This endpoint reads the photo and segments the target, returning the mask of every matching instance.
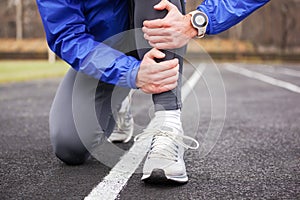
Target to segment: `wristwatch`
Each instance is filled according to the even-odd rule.
[[[208,19],[207,15],[203,12],[196,10],[189,13],[192,17],[191,18],[191,22],[194,28],[198,30],[198,33],[196,37],[200,38],[204,37],[208,23]]]

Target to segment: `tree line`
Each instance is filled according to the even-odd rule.
[[[279,49],[285,52],[295,51],[300,49],[300,39],[299,35],[300,25],[299,21],[300,17],[300,0],[272,0],[269,4],[254,13],[240,24],[216,36],[209,36],[215,38],[220,38],[242,40],[250,41],[252,43],[258,48],[266,48],[270,50],[275,49]],[[37,8],[35,0],[0,0],[0,27],[0,38],[15,38],[19,39],[26,38],[40,38],[44,37],[44,32]],[[186,8],[188,12],[193,9],[202,2],[201,0],[187,0]]]

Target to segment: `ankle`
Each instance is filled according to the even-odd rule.
[[[155,112],[155,116],[150,123],[157,127],[165,126],[177,129],[179,131],[183,130],[182,129],[181,116],[181,110],[177,109],[179,110],[173,110],[157,111]]]

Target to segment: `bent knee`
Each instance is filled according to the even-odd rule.
[[[51,137],[51,141],[53,148],[55,154],[60,160],[69,165],[79,165],[84,163],[89,156],[90,155],[89,153],[81,142],[78,136],[76,137],[66,137],[67,133],[65,132],[54,132],[56,133],[50,132]]]
[[[89,155],[88,151],[84,151],[70,148],[70,147],[62,145],[56,145],[52,148],[54,148],[54,152],[55,154],[60,160],[69,165],[80,165],[84,163],[89,156]]]

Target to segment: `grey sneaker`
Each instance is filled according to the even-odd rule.
[[[157,172],[163,172],[164,178],[175,182],[184,183],[188,181],[188,177],[186,171],[185,164],[183,158],[185,149],[196,149],[199,147],[199,143],[194,139],[190,137],[183,135],[183,130],[181,129],[180,131],[169,127],[162,127],[156,130],[151,130],[147,129],[142,133],[135,137],[135,141],[145,139],[152,137],[151,146],[146,158],[143,168],[143,173],[142,180],[146,180],[159,173]],[[183,140],[190,141],[196,145],[193,146],[185,143]]]
[[[108,141],[113,142],[120,142],[125,143],[129,142],[132,137],[133,133],[134,125],[133,117],[130,111],[131,99],[131,94],[129,94],[122,103],[121,108],[117,114],[116,119],[116,123],[115,128],[113,132],[108,139]]]

